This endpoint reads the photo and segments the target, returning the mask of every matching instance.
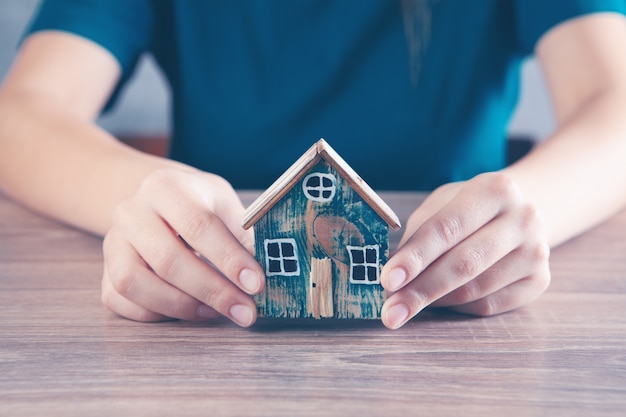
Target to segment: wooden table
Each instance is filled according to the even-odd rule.
[[[553,283],[550,290],[532,305],[507,314],[488,318],[472,318],[440,310],[425,312],[398,331],[389,331],[376,321],[310,321],[260,320],[252,329],[242,329],[223,319],[208,323],[174,322],[143,324],[122,319],[107,311],[98,300],[102,258],[100,240],[38,217],[0,196],[0,416],[149,416],[224,415],[257,416],[335,415],[348,416],[624,416],[626,412],[626,212],[552,252]],[[423,197],[415,194],[382,194],[403,220]],[[251,202],[252,194],[243,193],[244,201]]]

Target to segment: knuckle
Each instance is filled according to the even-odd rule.
[[[182,220],[182,227],[181,234],[189,241],[195,241],[203,238],[207,236],[217,220],[217,218],[209,213],[203,212],[199,210],[189,210],[184,216]]]
[[[436,299],[424,289],[418,289],[412,286],[408,286],[405,290],[403,290],[404,295],[403,296],[408,303],[408,305],[416,307],[421,309],[427,306],[433,302]]]
[[[538,296],[547,290],[551,282],[551,274],[549,268],[546,268],[541,271],[531,276],[530,279],[532,279],[534,283],[533,287],[534,287],[537,296]]]
[[[129,294],[132,294],[136,281],[136,275],[130,265],[125,263],[112,261],[113,262],[108,262],[107,267],[110,281],[113,288],[117,293],[127,298]]]
[[[543,240],[522,246],[520,254],[523,258],[531,270],[538,270],[549,269],[549,261],[551,254],[551,248],[547,241]]]
[[[110,310],[113,310],[113,296],[114,296],[113,292],[111,288],[107,286],[103,286],[100,299],[101,299],[101,303]]]
[[[169,317],[180,319],[191,319],[195,318],[195,310],[197,306],[197,302],[195,303],[190,303],[190,298],[186,294],[180,293],[173,298],[169,304],[168,302],[167,308],[165,314]]]
[[[531,250],[530,257],[534,262],[542,264],[547,263],[549,260],[551,251],[548,243],[544,241],[534,246]]]
[[[211,180],[213,184],[214,187],[223,192],[236,194],[234,193],[236,193],[231,183],[224,178],[218,175],[213,174],[209,174],[211,175]]]
[[[456,301],[460,304],[465,304],[476,300],[480,298],[481,294],[481,289],[480,285],[477,280],[472,280],[459,288],[455,291],[455,295]]]
[[[159,276],[167,280],[168,277],[172,277],[178,274],[180,267],[178,257],[172,250],[164,246],[158,244],[158,241],[151,250],[145,260],[153,271]]]
[[[224,295],[222,291],[219,286],[215,285],[206,285],[201,288],[199,295],[199,300],[203,303],[214,308],[219,311],[221,310],[220,307],[222,305],[221,301]]]
[[[434,229],[437,235],[444,243],[448,245],[452,245],[460,240],[462,233],[463,228],[461,220],[457,217],[446,217],[435,220]]]
[[[229,248],[225,245],[219,248],[217,253],[216,253],[218,261],[219,269],[222,273],[232,280],[242,268],[241,264],[241,258],[235,248]]]
[[[403,246],[402,251],[397,253],[394,258],[399,260],[399,263],[404,266],[409,276],[412,277],[418,274],[422,269],[424,265],[424,255],[416,245],[406,244],[408,245]]]
[[[161,168],[153,171],[143,180],[140,186],[140,190],[161,190],[165,187],[167,187],[172,183],[173,170],[168,168]]]
[[[504,200],[518,200],[521,196],[521,191],[515,182],[507,176],[501,173],[491,173],[489,174],[485,174],[485,178],[488,183],[489,190],[497,197]]]
[[[531,204],[526,204],[521,210],[520,220],[521,226],[525,230],[530,230],[528,231],[536,230],[540,230],[543,226],[543,220],[540,212],[537,207]]]
[[[550,268],[546,268],[545,272],[541,274],[539,274],[539,292],[540,294],[544,292],[549,288],[551,281],[551,273],[549,269]]]
[[[468,279],[472,278],[478,275],[484,263],[484,258],[481,252],[474,248],[463,249],[453,260],[452,269],[453,274],[459,278]]]
[[[131,199],[127,198],[120,201],[114,208],[112,214],[112,223],[115,224],[123,223],[132,216],[133,208]]]
[[[485,317],[491,316],[499,313],[497,306],[494,302],[493,297],[486,297],[480,300],[475,303],[474,310],[474,314],[478,316]]]

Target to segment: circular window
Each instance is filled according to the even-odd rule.
[[[314,201],[323,202],[327,202],[332,200],[335,194],[336,188],[336,180],[335,175],[323,173],[313,173],[306,176],[303,182],[303,191],[307,198]]]

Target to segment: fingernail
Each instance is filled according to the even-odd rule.
[[[211,319],[219,317],[219,313],[211,307],[206,305],[202,304],[197,309],[196,313],[198,317],[203,318],[211,318]]]
[[[229,312],[233,320],[243,327],[247,327],[251,325],[253,321],[254,315],[252,311],[248,306],[244,305],[237,304],[232,306],[229,310]]]
[[[239,280],[243,288],[248,292],[252,294],[256,294],[261,286],[261,280],[258,274],[252,270],[246,268],[241,271],[239,275]]]
[[[392,306],[387,310],[386,315],[386,321],[390,328],[395,329],[399,328],[408,318],[409,314],[409,310],[407,306],[403,303],[399,303]]]
[[[388,290],[394,291],[402,287],[405,282],[407,278],[407,272],[402,268],[399,267],[392,269],[389,273],[387,277],[387,282]]]

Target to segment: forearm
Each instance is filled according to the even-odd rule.
[[[112,212],[117,203],[136,189],[145,176],[156,169],[178,165],[171,161],[143,154],[124,145],[92,123],[66,111],[56,101],[5,90],[0,98],[0,187],[7,194],[35,210],[69,224],[97,234],[102,234],[108,229]]]
[[[613,90],[600,93],[592,97],[563,123],[554,134],[526,157],[504,171],[519,184],[524,192],[536,205],[544,217],[551,245],[557,245],[601,222],[626,206],[626,120],[622,112],[626,105],[626,91]]]

